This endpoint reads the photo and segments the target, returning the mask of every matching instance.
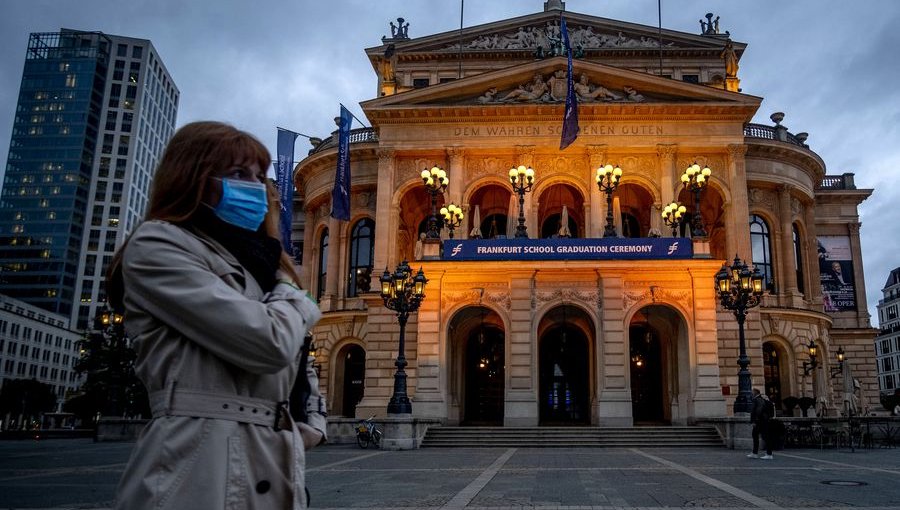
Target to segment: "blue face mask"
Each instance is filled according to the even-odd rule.
[[[218,204],[214,209],[214,214],[220,219],[232,225],[251,231],[256,231],[262,223],[268,210],[267,193],[266,185],[259,182],[251,182],[234,179],[227,179],[214,178],[222,182],[222,195]]]

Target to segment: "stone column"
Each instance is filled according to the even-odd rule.
[[[589,208],[586,206],[586,232],[585,236],[591,238],[597,238],[602,237],[606,214],[605,195],[599,191],[595,181],[595,170],[606,163],[606,158],[607,146],[603,144],[587,146],[591,171],[589,179],[590,185]]]
[[[727,237],[727,245],[732,248],[727,257],[733,257],[735,253],[745,260],[752,260],[749,233],[749,214],[748,195],[745,162],[745,158],[747,151],[747,146],[742,144],[732,144],[727,146],[728,152],[727,162],[728,166],[728,182],[731,194],[731,207],[726,209]]]
[[[317,225],[316,220],[316,213],[318,208],[314,209],[308,209],[305,211],[304,236],[304,251],[301,263],[302,267],[300,272],[302,283],[304,289],[312,289],[312,283],[314,276],[311,272],[311,268],[315,267],[315,259],[313,255],[318,253],[318,244],[315,235]]]
[[[339,287],[339,283],[343,278],[340,269],[340,258],[345,242],[345,234],[343,234],[341,226],[341,221],[333,217],[329,217],[329,237],[327,261],[327,273],[323,301],[332,304],[326,306],[327,311],[335,309],[334,300],[338,299]]]
[[[791,185],[783,184],[778,187],[781,240],[780,254],[781,262],[782,281],[784,285],[782,290],[787,300],[783,303],[788,306],[792,305],[793,297],[799,295],[797,283],[793,242],[793,234],[792,213],[790,205],[791,201]]]
[[[375,236],[373,280],[382,268],[390,267],[391,272],[396,265],[396,228],[391,228],[392,223],[396,223],[398,219],[392,212],[391,204],[395,187],[395,151],[391,149],[378,149],[378,178],[376,196],[376,231],[382,233]],[[411,235],[416,235],[414,230]]]
[[[693,401],[693,416],[697,418],[719,417],[727,414],[725,400],[722,395],[719,365],[720,360],[718,348],[719,343],[717,325],[717,298],[714,285],[709,284],[713,281],[716,269],[714,265],[705,264],[699,268],[688,268],[692,281],[693,308],[692,327],[694,338],[688,342],[688,346],[694,390]]]
[[[534,197],[534,191],[525,194],[524,200],[524,210],[527,232],[529,238],[540,238],[540,227],[537,223],[537,198]],[[533,168],[534,152],[534,145],[516,145],[516,159],[515,166],[522,165]],[[535,169],[535,182],[542,178],[546,177],[542,169]],[[518,221],[517,217],[512,220]]]
[[[627,337],[628,329],[624,324],[624,282],[621,275],[605,275],[601,279],[603,308],[600,313],[601,320],[599,327],[602,364],[598,376],[599,388],[596,414],[599,426],[633,426],[631,389],[628,368],[629,358]]]
[[[852,256],[854,273],[853,273],[856,298],[858,323],[857,327],[864,328],[870,327],[870,316],[867,310],[867,301],[866,297],[862,258],[859,231],[862,223],[856,222],[847,224],[850,237],[850,244]]]
[[[807,279],[806,292],[807,298],[815,303],[822,304],[822,293],[819,270],[817,231],[815,219],[815,205],[814,201],[805,205],[804,216],[806,231],[806,253]]]
[[[462,204],[462,198],[465,188],[465,150],[459,147],[448,147],[446,151],[449,164],[448,174],[449,182],[447,193],[447,203],[455,203],[463,209],[464,213],[463,221],[454,234],[455,238],[465,239],[468,235],[468,229],[465,227],[469,224],[468,209],[468,204]]]
[[[659,158],[661,198],[662,208],[675,200],[674,186],[675,182],[674,180],[677,173],[675,167],[676,163],[677,145],[657,144],[657,153]]]

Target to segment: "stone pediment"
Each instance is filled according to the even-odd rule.
[[[442,54],[458,55],[461,49],[463,54],[483,54],[501,52],[534,54],[539,57],[558,55],[560,27],[560,11],[548,11],[466,28],[462,32],[452,31],[417,38],[385,39],[385,45],[366,49],[371,58],[383,55],[388,44],[392,44],[397,52],[407,55],[431,54],[439,59]],[[658,51],[660,34],[657,27],[643,25],[576,13],[566,12],[565,17],[573,50],[585,54],[625,50],[633,51]],[[663,48],[680,50],[721,51],[724,36],[707,36],[663,29],[661,36]],[[735,50],[739,58],[745,47],[744,43],[735,43]]]
[[[368,114],[373,110],[428,106],[439,107],[464,106],[468,105],[501,108],[512,105],[553,105],[565,102],[567,87],[566,75],[567,61],[565,57],[556,57],[467,77],[461,79],[367,101],[361,104]],[[670,79],[591,62],[575,61],[573,65],[576,93],[582,106],[597,105],[640,105],[712,103],[724,105],[758,107],[761,99],[756,97]]]

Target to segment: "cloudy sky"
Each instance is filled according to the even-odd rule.
[[[216,0],[3,0],[0,27],[0,161],[5,162],[29,33],[69,28],[151,39],[181,91],[178,125],[201,119],[223,119],[255,134],[274,151],[277,125],[322,138],[330,133],[341,102],[362,118],[358,103],[376,96],[376,77],[363,51],[390,33],[388,22],[402,15],[410,23],[409,36],[415,37],[459,29],[460,0]],[[900,0],[790,0],[661,0],[664,28],[699,34],[699,21],[708,10],[721,17],[720,28],[748,46],[739,66],[742,90],[765,99],[754,122],[770,124],[769,114],[779,110],[786,114],[783,124],[793,132],[809,131],[808,145],[826,161],[828,175],[855,171],[857,186],[877,190],[862,206],[862,238],[869,309],[873,312],[889,270],[900,265],[900,213],[900,187],[894,181],[900,174]],[[657,0],[567,0],[568,11],[657,26]],[[479,2],[467,1],[463,24],[470,26],[540,11],[544,0],[514,0]],[[304,139],[297,140],[298,159],[309,147]]]

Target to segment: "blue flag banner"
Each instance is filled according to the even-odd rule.
[[[277,138],[277,160],[275,164],[276,181],[279,191],[281,206],[279,224],[283,247],[287,254],[293,256],[293,249],[291,239],[291,229],[293,210],[293,192],[294,186],[292,181],[293,169],[294,149],[297,133],[279,128]]]
[[[563,238],[549,238],[547,239],[496,239],[448,240],[444,241],[442,259],[457,261],[524,260],[653,260],[684,259],[693,257],[692,242],[687,238],[587,238],[583,239]]]
[[[578,121],[578,104],[577,97],[574,90],[573,65],[572,60],[572,50],[565,20],[561,17],[560,29],[567,56],[567,92],[560,144],[560,150],[565,149],[575,141],[578,135],[580,129]]]
[[[350,217],[350,164],[349,143],[352,118],[351,112],[341,105],[339,133],[339,144],[336,175],[332,192],[332,207],[331,216],[339,220],[349,221]]]

